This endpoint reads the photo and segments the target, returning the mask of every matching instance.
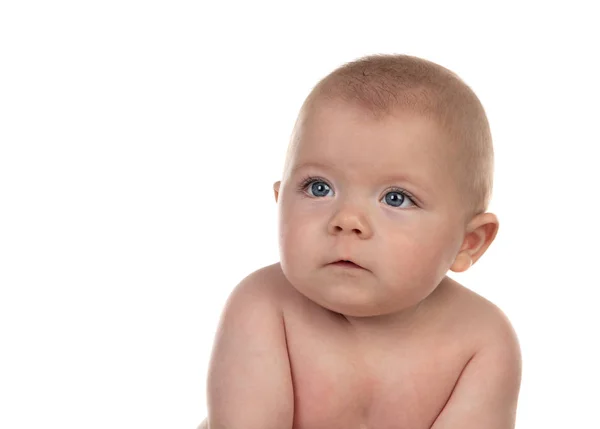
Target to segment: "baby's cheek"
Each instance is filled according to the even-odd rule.
[[[301,229],[288,224],[280,238],[280,249],[283,254],[280,255],[283,261],[290,269],[299,270],[305,269],[309,256],[315,253],[311,249],[311,244],[306,234]]]
[[[419,255],[422,251],[422,247],[417,240],[409,238],[407,234],[388,234],[384,239],[382,244],[381,251],[384,260],[389,264],[403,266],[411,265],[413,261],[419,259]]]
[[[434,255],[435,251],[432,246],[427,243],[409,239],[405,237],[398,237],[394,240],[389,241],[388,250],[382,253],[383,262],[389,277],[390,283],[408,285],[421,283],[432,269],[436,258]]]

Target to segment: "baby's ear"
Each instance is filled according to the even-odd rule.
[[[282,181],[278,181],[274,183],[273,187],[275,199],[276,203],[278,200],[279,190],[281,182]]]
[[[467,232],[463,241],[461,248],[456,257],[454,262],[450,268],[453,272],[462,272],[468,269],[483,255],[495,238],[499,227],[499,222],[495,214],[489,213],[483,213],[474,217],[469,224],[467,228]]]

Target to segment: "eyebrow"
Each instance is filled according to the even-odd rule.
[[[431,195],[432,192],[430,188],[422,184],[422,180],[418,180],[415,178],[409,176],[395,173],[397,174],[392,174],[382,175],[378,181],[391,182],[397,181],[406,183],[417,188],[418,191],[426,195]],[[314,168],[333,171],[336,172],[340,172],[340,169],[339,169],[333,165],[312,161],[314,162],[305,162],[294,167],[291,173],[293,175],[299,171],[308,168]]]

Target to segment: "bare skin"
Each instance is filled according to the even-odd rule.
[[[279,208],[280,262],[252,273],[234,289],[225,308],[215,341],[207,383],[210,429],[480,429],[512,429],[520,376],[519,346],[509,321],[496,306],[446,276],[447,271],[463,272],[479,259],[494,239],[499,225],[495,215],[486,212],[466,219],[459,186],[453,181],[452,148],[441,129],[429,119],[401,111],[382,119],[371,118],[357,106],[324,101],[306,118],[297,132],[298,144],[291,155],[289,168],[273,189]],[[338,264],[341,259],[355,264]],[[208,429],[206,421],[199,427]]]
[[[400,428],[425,429],[430,428],[447,402],[464,368],[476,351],[486,344],[486,334],[493,325],[505,324],[506,320],[498,308],[487,300],[447,277],[421,304],[409,323],[383,340],[368,340],[358,335],[344,316],[321,307],[297,292],[284,276],[279,263],[261,269],[263,279],[268,279],[268,287],[281,311],[286,330],[287,349],[292,377],[294,402],[293,423],[292,429],[396,429]],[[209,429],[208,421],[204,420],[198,429]]]

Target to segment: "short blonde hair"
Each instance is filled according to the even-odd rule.
[[[453,72],[437,64],[417,57],[405,55],[371,55],[348,63],[335,70],[320,81],[313,89],[302,106],[288,150],[283,172],[287,171],[291,151],[297,142],[295,136],[307,112],[321,99],[332,99],[357,104],[376,118],[384,117],[399,109],[408,110],[432,119],[438,123],[456,145],[454,156],[461,166],[457,176],[465,201],[467,215],[472,216],[486,211],[491,197],[493,182],[493,148],[490,128],[484,108],[475,93]]]

